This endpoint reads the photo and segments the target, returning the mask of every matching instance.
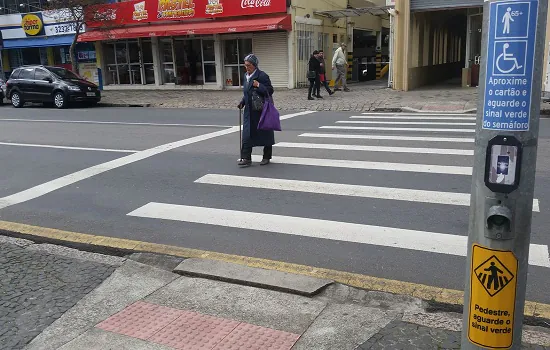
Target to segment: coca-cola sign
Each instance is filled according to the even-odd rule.
[[[150,23],[161,21],[200,19],[234,17],[239,17],[251,15],[256,15],[280,13],[287,13],[287,0],[130,0],[130,1],[101,5],[100,9],[96,8],[88,14],[93,20],[87,23],[88,27],[98,27],[104,25],[107,19],[110,25],[121,25]],[[136,15],[136,9],[135,5],[138,5],[139,11],[139,16]]]
[[[241,8],[245,9],[246,8],[252,8],[269,7],[271,4],[271,0],[241,0]]]

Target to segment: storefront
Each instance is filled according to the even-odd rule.
[[[4,15],[0,16],[0,27],[3,40],[2,63],[4,76],[9,76],[12,70],[22,65],[41,64],[71,68],[70,51],[70,46],[73,41],[76,27],[74,23],[59,17],[57,12],[44,11],[40,12]],[[93,45],[83,44],[77,46],[77,51],[87,52],[95,50]],[[90,53],[86,59],[81,62],[90,61]],[[92,55],[94,63],[96,57]]]
[[[82,42],[95,42],[97,51],[101,56],[98,61],[106,88],[178,87],[185,88],[217,89],[237,87],[241,86],[244,73],[243,58],[253,51],[259,58],[261,68],[268,70],[274,86],[289,88],[289,33],[292,29],[291,16],[287,14],[286,1],[250,0],[140,0],[106,5],[96,16],[98,20],[88,25],[88,31],[78,39]]]

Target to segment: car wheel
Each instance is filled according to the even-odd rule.
[[[13,107],[18,108],[19,108],[23,107],[24,103],[24,102],[20,93],[16,91],[11,94],[11,100]]]
[[[67,105],[67,104],[65,96],[62,92],[59,91],[54,94],[54,104],[56,108],[61,109],[65,108]]]

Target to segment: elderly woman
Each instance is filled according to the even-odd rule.
[[[248,167],[252,165],[252,148],[256,146],[263,146],[263,158],[260,165],[265,165],[269,164],[272,156],[272,147],[275,143],[274,136],[274,131],[260,130],[257,128],[262,112],[253,109],[252,97],[254,90],[261,98],[265,99],[273,94],[273,89],[269,76],[258,68],[258,59],[254,54],[250,54],[244,58],[246,72],[243,87],[244,96],[238,106],[239,110],[244,108],[241,153],[241,158],[238,164],[241,167]]]

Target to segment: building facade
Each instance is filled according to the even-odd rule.
[[[69,49],[73,41],[76,27],[74,22],[67,18],[62,17],[62,12],[40,11],[36,12],[14,13],[0,15],[0,31],[2,39],[2,61],[3,77],[8,77],[13,69],[22,65],[35,64],[52,65],[70,68],[71,64]],[[86,63],[95,62],[95,53],[93,45],[81,44],[76,47],[79,53],[80,63]],[[23,10],[34,6],[22,2],[26,6],[19,6],[19,9]],[[2,8],[4,13],[11,11],[11,8]]]
[[[321,49],[325,51],[328,65],[339,42],[351,42],[348,20],[344,18],[332,18],[318,15],[319,12],[346,9],[349,0],[335,0],[328,2],[313,0],[134,0],[106,5],[94,15],[94,20],[88,22],[86,33],[79,37],[81,43],[93,43],[97,54],[97,70],[105,89],[160,89],[164,88],[199,89],[229,89],[241,87],[244,74],[243,57],[252,52],[258,56],[261,68],[268,72],[275,88],[294,88],[306,85],[307,63],[312,52]],[[328,77],[332,75],[329,68]]]
[[[394,63],[392,67],[393,83],[393,89],[407,91],[423,86],[445,82],[454,81],[466,88],[478,86],[479,81],[480,63],[482,55],[481,47],[483,20],[483,0],[393,0],[395,11],[392,19],[394,27],[393,36]],[[548,40],[550,32],[550,20],[547,25],[546,46],[546,62],[548,62]],[[546,81],[550,81],[547,76],[548,69],[544,66]],[[550,84],[546,83],[544,87],[550,91]]]

